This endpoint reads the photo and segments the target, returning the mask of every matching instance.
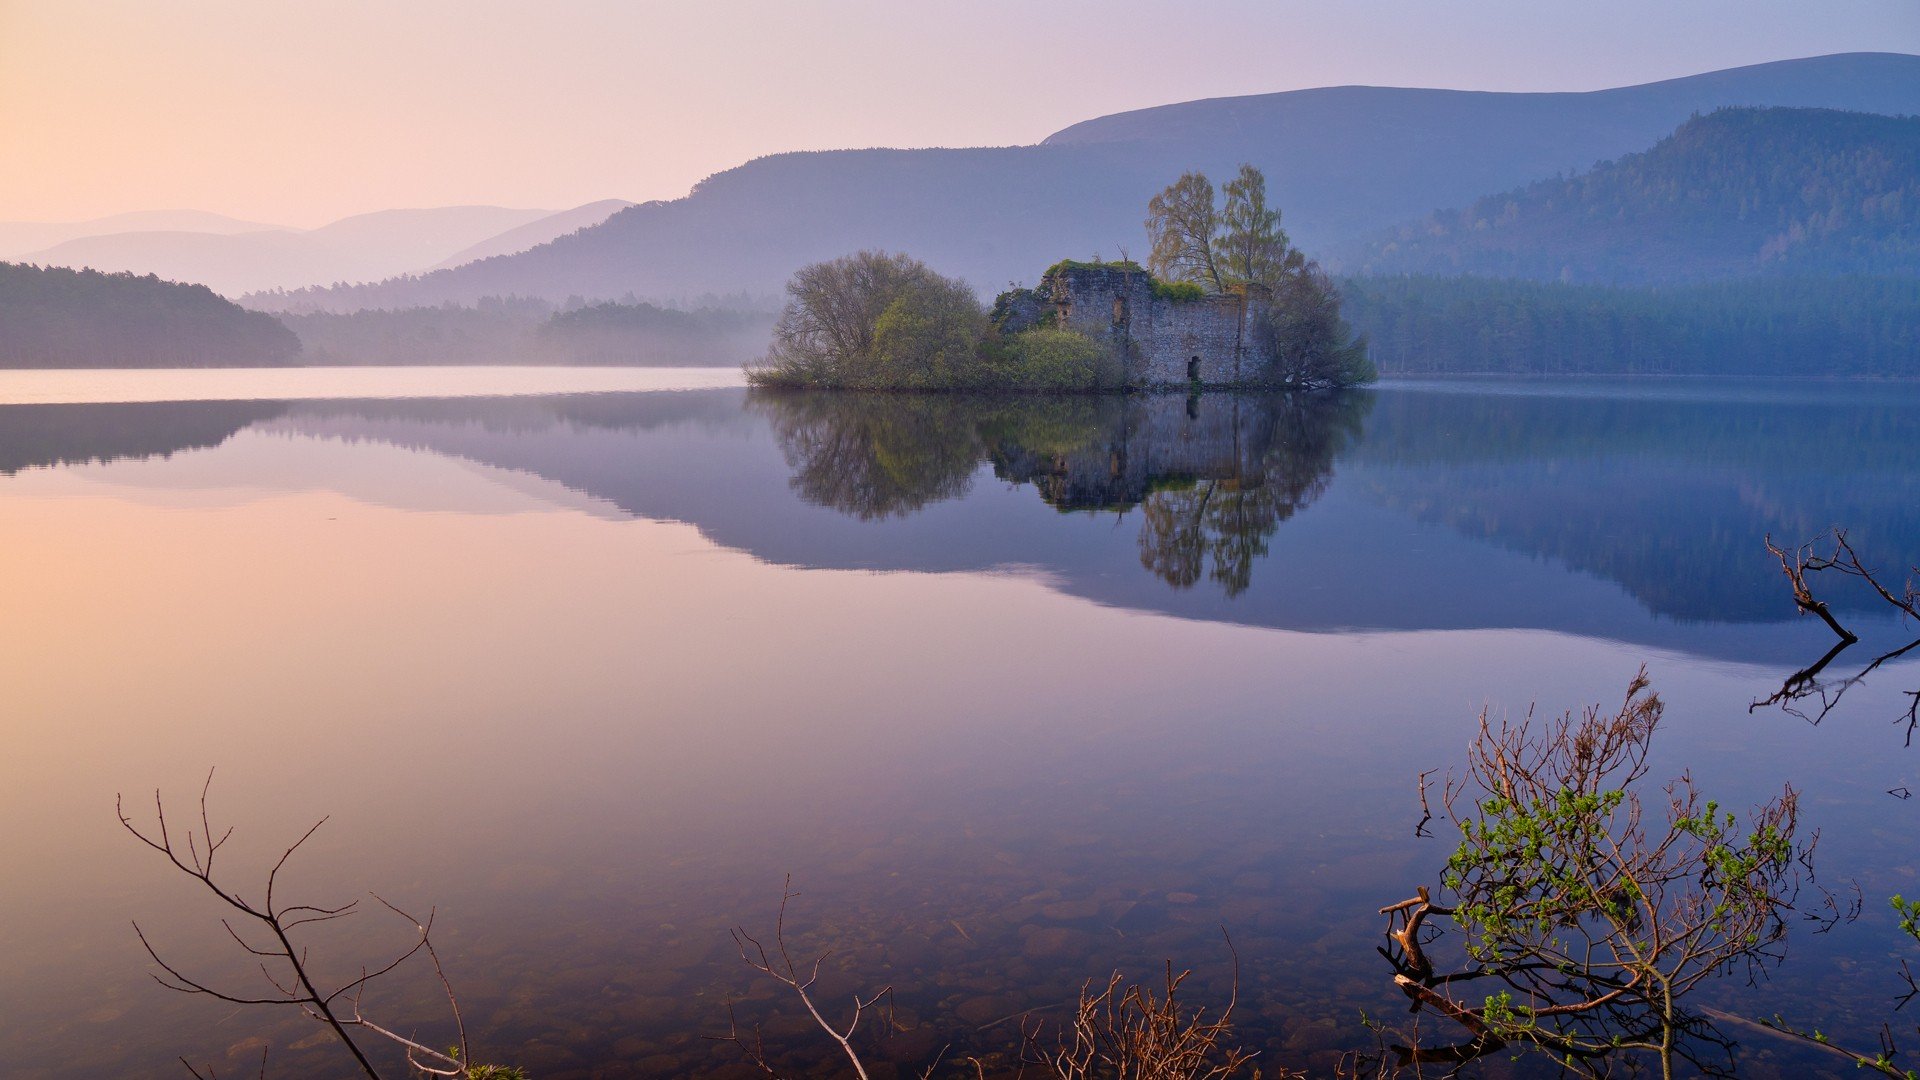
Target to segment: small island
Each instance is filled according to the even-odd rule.
[[[1340,318],[1340,296],[1326,273],[1292,246],[1267,200],[1260,170],[1243,165],[1217,204],[1212,183],[1202,174],[1189,172],[1150,201],[1146,223],[1151,249],[1148,267],[1128,259],[1058,262],[1033,287],[1003,291],[989,311],[968,287],[905,255],[866,251],[805,267],[787,284],[788,299],[765,359],[747,366],[750,382],[764,388],[934,392],[1094,392],[1216,389],[1317,390],[1365,384],[1376,377],[1365,347]]]

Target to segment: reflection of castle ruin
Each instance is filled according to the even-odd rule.
[[[1186,397],[1159,395],[1131,397],[1115,402],[1099,436],[1072,451],[1039,451],[1014,439],[994,446],[995,472],[1006,479],[1033,484],[1046,501],[1062,510],[1125,509],[1141,504],[1154,492],[1209,481],[1256,484],[1265,473],[1264,459],[1282,404],[1262,398],[1217,394]]]
[[[1183,297],[1157,286],[1151,275],[1132,263],[1101,264],[1064,263],[1048,271],[1036,290],[1023,290],[1011,298],[1015,311],[1002,328],[1013,332],[1044,320],[1081,332],[1125,359],[1126,382],[1133,387],[1222,386],[1258,381],[1262,374],[1251,338],[1250,319],[1268,293],[1261,285],[1240,285],[1222,293]]]

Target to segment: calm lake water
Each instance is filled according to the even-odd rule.
[[[1915,837],[1920,758],[1894,723],[1920,662],[1883,667],[1820,726],[1747,705],[1832,644],[1827,630],[1795,615],[1761,537],[1807,538],[1838,521],[1885,565],[1920,554],[1920,390],[1910,385],[1588,381],[1407,384],[1311,403],[1242,396],[1000,401],[758,396],[680,376],[466,375],[441,371],[273,383],[253,374],[101,375],[1,395],[0,420],[0,671],[9,747],[0,902],[0,1061],[18,1077],[177,1076],[177,1055],[250,1076],[266,1046],[272,1076],[342,1076],[341,1061],[310,1020],[172,995],[152,983],[131,919],[185,969],[251,986],[206,897],[118,829],[115,793],[147,806],[158,786],[183,816],[214,765],[213,815],[238,826],[228,868],[249,892],[280,846],[331,814],[285,883],[316,903],[378,895],[438,915],[437,936],[481,1052],[548,1078],[739,1073],[722,1033],[728,1000],[804,1073],[827,1052],[787,1000],[738,961],[727,928],[769,929],[787,873],[798,891],[788,922],[800,950],[834,949],[827,989],[896,987],[899,1032],[873,1055],[903,1067],[1006,1043],[1026,1010],[1053,1016],[1089,976],[1193,966],[1195,1000],[1223,997],[1232,979],[1222,925],[1240,954],[1242,1035],[1270,1062],[1330,1072],[1340,1052],[1372,1044],[1359,1017],[1406,1015],[1379,956],[1380,908],[1435,883],[1448,843],[1415,837],[1417,774],[1456,765],[1481,713],[1614,702],[1643,663],[1670,706],[1656,764],[1739,806],[1795,783],[1821,840],[1822,881],[1858,880],[1865,915],[1825,936],[1797,927],[1787,963],[1756,989],[1729,978],[1711,1002],[1750,1015],[1784,1014],[1866,1045],[1893,1013],[1903,947],[1884,897],[1920,890]],[[437,1044],[451,1039],[429,985],[415,977],[375,989],[367,1013]],[[323,968],[348,973],[406,937],[398,922],[368,914],[319,939]],[[1853,1074],[1753,1030],[1734,1028],[1743,1075]],[[1901,630],[1857,595],[1835,604],[1875,644]]]

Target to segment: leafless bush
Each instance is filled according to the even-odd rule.
[[[154,792],[154,821],[145,827],[135,823],[119,798],[115,805],[121,825],[137,839],[163,856],[178,870],[200,883],[230,912],[220,923],[235,944],[256,960],[266,987],[250,991],[218,988],[190,976],[160,955],[138,924],[133,927],[143,947],[162,972],[153,976],[160,985],[181,993],[205,996],[231,1004],[290,1007],[327,1026],[364,1076],[376,1080],[382,1075],[353,1031],[366,1031],[401,1048],[408,1066],[419,1073],[477,1080],[516,1080],[518,1069],[471,1064],[467,1035],[456,998],[431,939],[433,912],[422,921],[377,896],[372,898],[412,926],[411,945],[397,955],[343,983],[323,985],[316,975],[301,928],[348,918],[358,912],[358,900],[331,907],[285,901],[278,893],[280,875],[297,851],[328,821],[324,817],[283,850],[267,875],[259,900],[250,900],[215,875],[216,858],[233,835],[232,827],[215,831],[207,803],[213,777],[210,771],[199,798],[199,828],[177,833],[170,824],[160,792]],[[440,1052],[383,1027],[361,1013],[365,987],[421,953],[429,959],[447,997],[458,1042],[452,1052]],[[182,1058],[182,1062],[197,1078],[202,1073]]]

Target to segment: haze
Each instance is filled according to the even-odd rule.
[[[1589,90],[1789,57],[1861,50],[1920,52],[1920,7],[1907,0],[1858,0],[1828,4],[1640,1],[1572,8],[1515,0],[1446,4],[1401,0],[1328,5],[1217,2],[1183,18],[1167,3],[760,4],[345,2],[281,6],[225,2],[137,3],[130,0],[0,0],[0,134],[10,165],[0,176],[0,220],[74,220],[142,209],[190,207],[298,227],[385,207],[465,204],[560,208],[607,197],[675,198],[704,176],[767,152],[866,146],[973,146],[1032,142],[1065,125],[1115,111],[1189,99],[1347,83],[1523,90]]]

